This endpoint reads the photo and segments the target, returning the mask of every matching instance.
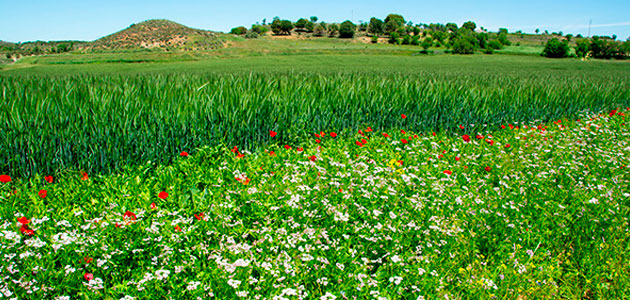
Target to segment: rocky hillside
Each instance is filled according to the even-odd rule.
[[[129,27],[123,30],[110,35],[106,36],[91,43],[87,48],[100,50],[119,49],[158,48],[165,50],[203,50],[214,49],[223,47],[223,43],[214,32],[203,30],[190,28],[180,24],[167,20],[149,20],[137,24],[133,24]]]

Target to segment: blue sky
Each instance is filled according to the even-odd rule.
[[[399,13],[415,23],[438,23],[454,22],[459,25],[468,20],[474,20],[478,25],[493,31],[505,26],[511,32],[518,30],[533,32],[537,29],[587,35],[589,22],[592,18],[591,35],[616,35],[621,39],[627,39],[630,35],[630,0],[620,0],[586,1],[582,0],[562,1],[488,1],[484,0],[418,1],[331,1],[327,0],[311,1],[252,1],[248,0],[226,1],[203,1],[185,0],[177,1],[155,0],[103,0],[99,1],[87,0],[32,0],[20,1],[0,0],[0,40],[16,42],[39,40],[94,40],[127,27],[133,23],[155,18],[168,19],[193,27],[218,31],[226,31],[238,25],[250,25],[277,16],[295,21],[301,17],[317,16],[325,22],[339,22],[349,19],[354,21],[367,20],[372,16],[383,18],[389,13]]]

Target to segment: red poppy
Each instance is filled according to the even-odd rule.
[[[84,279],[87,281],[93,280],[94,277],[92,273],[87,273],[87,271],[84,275]]]
[[[314,134],[314,135],[319,138],[320,138],[320,135],[317,133]]]
[[[363,130],[359,130],[358,133],[362,135],[364,135]]]
[[[244,154],[238,153],[237,156],[237,158],[243,158],[244,156]]]
[[[338,135],[334,132],[331,132],[330,135],[331,137],[336,138],[337,136]]]
[[[615,110],[612,110],[609,114],[610,117],[614,116],[617,112],[616,108]]]
[[[276,136],[277,134],[277,132],[273,131],[269,131],[269,133],[272,138]]]
[[[501,125],[501,129],[505,129],[507,127],[505,125]]]
[[[491,145],[495,144],[494,143],[494,141],[489,139],[486,139],[486,142]]]
[[[302,152],[304,149],[301,147],[300,147],[296,149],[298,152]]]
[[[397,161],[400,165],[401,167],[403,164],[403,160],[399,160]]]
[[[364,131],[367,132],[371,132],[374,130],[370,127],[369,127]]]
[[[433,134],[431,135],[436,136],[436,133],[434,132],[431,133]]]
[[[163,199],[161,200],[165,200],[169,195],[167,192],[163,191],[158,194],[158,198]]]
[[[156,209],[156,205],[155,202],[152,202],[150,206],[151,209]]]
[[[403,130],[399,131],[403,134],[406,134],[405,130]]]
[[[476,135],[476,139],[479,139],[480,140],[484,138],[484,136],[480,135]]]
[[[47,191],[43,189],[39,191],[38,194],[41,198],[46,198],[47,194]]]
[[[362,144],[365,144],[363,145],[367,144],[367,141],[365,139],[361,139]]]
[[[269,152],[270,156],[276,156],[275,152],[273,151],[271,151]]]
[[[194,217],[199,221],[201,221],[204,217],[204,213],[202,212],[198,214],[194,214]]]
[[[356,141],[355,144],[360,147],[363,147],[363,143],[362,145],[361,141]]]
[[[93,260],[93,258],[89,257],[84,257],[84,262],[87,264],[91,263]]]
[[[509,148],[510,146],[510,144],[505,144],[505,148]]]
[[[464,126],[463,125],[459,125],[459,128],[463,130],[464,128]]]
[[[321,143],[321,140],[317,139],[314,141],[317,143]]]
[[[81,176],[82,174],[81,180],[86,181],[89,179],[88,174],[85,172],[81,172]]]
[[[189,155],[186,151],[182,151],[180,154],[181,157],[187,157]]]
[[[406,119],[407,116],[405,114],[401,114],[401,118],[404,119]]]
[[[320,133],[320,137],[324,137],[326,135],[322,130]]]
[[[462,137],[465,143],[466,142],[470,142],[470,136],[466,135],[463,135]]]
[[[131,220],[133,221],[137,219],[137,217],[135,213],[128,211],[127,210],[123,216],[123,219],[126,220]]]
[[[0,182],[4,183],[8,183],[12,181],[10,176],[6,175],[0,175]]]
[[[391,137],[390,136],[390,135],[386,133],[382,133],[383,136],[387,138]]]
[[[182,230],[179,225],[176,225],[174,229],[175,231],[179,232],[183,231]]]
[[[401,141],[403,144],[407,144],[409,142],[405,139],[401,139]]]
[[[292,149],[291,148],[291,146],[287,145],[285,145],[284,148],[288,150]]]
[[[249,178],[247,178],[242,182],[244,185],[248,185],[248,183],[252,180]]]
[[[49,183],[53,183],[53,176],[49,176],[51,175],[47,176],[44,178],[46,182],[47,181]]]
[[[236,153],[238,153],[238,148],[239,147],[235,146],[231,149],[231,152]]]
[[[20,231],[23,234],[27,236],[31,236],[34,235],[34,231],[32,229],[28,229],[28,226],[25,224],[21,226]]]
[[[309,160],[314,162],[315,160],[316,162],[316,158],[317,159],[315,155],[312,156],[311,157],[310,155]]]
[[[452,171],[448,170],[444,170],[443,173],[448,175],[452,175]]]
[[[490,172],[491,171],[491,167],[487,166],[484,168],[485,171]]]
[[[18,217],[17,221],[22,224],[25,225],[31,222],[29,221],[31,220],[29,220],[25,217],[24,216],[19,218]]]
[[[459,157],[455,157],[455,159],[456,161],[460,161],[460,158]]]

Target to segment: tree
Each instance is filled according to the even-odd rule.
[[[331,37],[335,36],[339,30],[339,26],[338,25],[333,23],[328,26],[328,32]]]
[[[609,59],[613,57],[615,50],[615,46],[613,42],[609,42],[596,36],[591,40],[590,48],[589,49],[592,54],[595,58]]]
[[[420,33],[420,27],[418,26],[414,26],[413,29],[414,36],[418,36]]]
[[[474,47],[472,43],[471,43],[465,38],[459,37],[461,38],[456,39],[454,43],[453,44],[453,49],[452,53],[457,54],[473,54],[474,52]]]
[[[509,31],[505,28],[499,28],[499,34],[503,33],[507,34],[508,32]]]
[[[392,32],[388,41],[389,43],[394,44],[400,44],[399,36],[398,32]]]
[[[561,58],[568,57],[569,53],[569,46],[567,41],[560,41],[556,38],[548,40],[542,53],[542,56],[553,58]]]
[[[293,25],[291,21],[287,20],[281,20],[278,18],[274,18],[273,22],[271,24],[271,30],[276,34],[285,34],[290,35],[290,31],[293,29]]]
[[[295,28],[298,29],[304,29],[306,25],[309,21],[304,18],[300,18],[296,23],[295,21]]]
[[[503,44],[497,40],[492,40],[488,42],[487,47],[487,48],[495,50],[499,50],[503,48]]]
[[[432,46],[432,42],[427,39],[426,38],[423,42],[422,40],[421,46],[423,49],[425,53],[426,53],[428,49]]]
[[[500,33],[498,36],[498,41],[502,43],[504,45],[508,46],[512,43],[508,40],[506,33]]]
[[[469,21],[465,22],[462,26],[462,28],[470,30],[470,31],[474,31],[476,28],[476,24],[472,21]]]
[[[446,26],[446,28],[448,31],[455,32],[459,29],[458,28],[457,24],[453,23],[447,23]]]
[[[368,33],[375,35],[380,35],[384,33],[384,22],[378,18],[372,17],[370,20],[368,27]]]
[[[582,58],[586,57],[589,51],[589,41],[585,39],[580,39],[576,41],[576,45],[575,50],[577,56]]]
[[[239,27],[232,28],[230,32],[231,34],[242,35],[247,33],[247,29],[243,26],[239,26]]]
[[[389,14],[385,19],[385,27],[384,29],[386,33],[390,34],[397,31],[404,26],[405,22],[405,21],[403,16],[398,14]]]
[[[540,30],[537,28],[535,31],[536,34],[539,34]]]
[[[326,33],[326,29],[325,25],[320,23],[315,26],[313,35],[316,36],[324,36]]]
[[[311,16],[310,19],[311,22],[313,23],[317,23],[318,19],[319,18],[315,16]]]
[[[352,21],[347,20],[340,24],[339,30],[340,38],[353,38],[356,30],[356,25],[351,22]]]
[[[566,37],[567,41],[569,41],[570,42],[573,36],[572,34],[567,34]]]
[[[260,35],[265,34],[268,30],[268,28],[264,26],[259,25],[255,24],[257,25],[252,25],[251,30],[251,31],[256,33]]]

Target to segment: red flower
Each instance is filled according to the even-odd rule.
[[[317,139],[314,141],[317,143],[321,143],[321,140]]]
[[[158,198],[163,199],[161,200],[165,200],[169,195],[167,192],[163,191],[158,194]]]
[[[367,141],[365,139],[361,139],[361,141],[363,145],[367,144]]]
[[[39,191],[38,194],[41,198],[46,198],[47,194],[47,191],[42,189],[42,190]]]
[[[436,136],[436,133],[434,132],[431,133],[433,134],[431,135]]]
[[[89,281],[93,279],[94,277],[92,273],[87,273],[87,271],[84,275],[84,279],[89,282]]]
[[[314,134],[314,135],[319,138],[320,138],[320,135],[317,133]]]
[[[463,130],[464,128],[464,126],[463,125],[459,125],[459,128]]]
[[[466,135],[463,135],[462,137],[465,143],[466,142],[470,142],[470,136]]]
[[[480,140],[484,138],[482,135],[476,135],[476,139],[479,139]]]
[[[25,217],[24,216],[17,219],[17,221],[23,225],[25,225],[31,222],[29,221],[31,220],[29,220]]]
[[[405,139],[401,139],[401,141],[403,144],[407,144],[409,142]]]
[[[360,147],[363,147],[363,143],[362,145],[361,141],[356,141],[355,144]]]
[[[489,139],[486,139],[486,142],[491,145],[495,144],[494,143],[494,141]]]
[[[6,175],[0,175],[0,182],[4,183],[8,183],[12,181],[10,176]]]
[[[455,157],[455,159],[456,161],[460,161],[460,158],[459,157]]]
[[[87,264],[91,263],[93,260],[93,258],[89,257],[84,257],[84,262]]]
[[[443,173],[448,175],[452,175],[452,171],[448,170],[444,170],[446,171],[443,171]]]
[[[137,218],[136,214],[132,212],[128,211],[127,210],[123,216],[123,219],[126,220],[130,220],[135,221]]]
[[[285,145],[284,148],[288,150],[292,149],[291,148],[291,146],[287,145]]]
[[[176,225],[174,229],[175,231],[179,232],[183,231],[182,230],[179,225]]]
[[[316,162],[316,158],[317,159],[315,155],[312,156],[311,157],[310,155],[309,160],[314,162],[315,160]]]
[[[397,161],[400,165],[401,167],[403,164],[403,160],[399,160]]]
[[[510,144],[505,144],[505,148],[509,148],[510,146]]]
[[[390,137],[391,136],[386,133],[382,133],[383,136],[387,138],[388,138]]]
[[[405,114],[401,114],[401,118],[404,119],[406,119],[407,116]]]
[[[324,137],[326,135],[322,130],[320,133],[320,137]]]
[[[296,149],[298,152],[302,152],[304,149],[301,147],[300,147]]]
[[[273,131],[269,131],[269,133],[272,138],[276,136],[277,134],[277,132]]]
[[[485,171],[490,172],[491,171],[491,167],[487,166],[484,168]]]
[[[275,152],[273,151],[271,151],[269,152],[270,156],[276,156]]]
[[[156,205],[155,202],[152,202],[150,206],[151,209],[156,209]]]
[[[336,138],[337,136],[338,135],[334,132],[331,132],[330,135],[331,137]]]
[[[371,132],[374,130],[370,127],[369,127],[364,131],[367,132]]]
[[[358,133],[362,135],[364,135],[363,130],[359,130]]]
[[[237,158],[243,158],[244,156],[244,154],[238,153],[237,156]]]
[[[612,110],[609,114],[610,117],[614,116],[617,112],[616,108],[615,110]]]
[[[507,127],[505,125],[501,125],[501,129],[505,129]]]
[[[187,157],[189,155],[186,151],[182,151],[180,154],[181,157]]]
[[[29,227],[25,224],[23,224],[20,229],[20,232],[25,235],[28,236],[30,236],[34,235],[34,231],[30,229],[27,228]]]
[[[86,181],[89,179],[88,174],[85,172],[81,172],[81,176],[82,174],[81,180]]]
[[[47,176],[43,179],[49,183],[53,183],[53,176]]]
[[[201,221],[204,217],[204,213],[202,212],[198,214],[194,214],[194,217],[199,221]]]
[[[235,146],[231,149],[231,152],[236,153],[238,153],[238,148],[239,147]]]
[[[403,134],[406,134],[405,130],[403,130],[399,131]]]

